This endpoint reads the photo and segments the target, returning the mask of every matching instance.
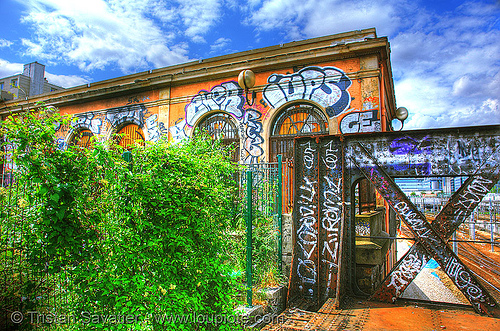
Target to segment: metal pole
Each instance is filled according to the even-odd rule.
[[[491,198],[490,197],[489,204],[489,216],[490,222],[491,246],[491,252],[494,252],[494,234],[493,227],[492,202]]]
[[[471,236],[471,238],[474,242],[475,240],[475,225],[474,210],[472,213],[471,223],[472,221],[471,226],[472,231]]]
[[[132,153],[129,151],[124,151],[121,156],[122,156],[123,160],[125,160],[128,164],[129,171],[130,170],[132,170]]]
[[[247,306],[252,308],[252,185],[252,172],[247,170],[247,218],[246,222],[247,232],[246,255],[246,268],[247,290]]]
[[[282,155],[278,155],[278,203],[277,207],[278,217],[278,266],[281,273],[282,271],[282,216]]]
[[[453,234],[453,241],[454,239],[453,246],[453,252],[456,254],[458,254],[458,243],[456,241],[457,239],[456,234],[456,230]]]

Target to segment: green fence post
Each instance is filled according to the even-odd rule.
[[[252,172],[247,170],[247,218],[246,222],[247,232],[246,255],[246,268],[247,290],[247,306],[252,308]]]
[[[277,155],[278,161],[278,194],[277,200],[278,224],[278,264],[280,272],[282,272],[282,155]]]
[[[126,151],[122,153],[122,157],[128,164],[129,170],[132,170],[132,153],[130,151]]]

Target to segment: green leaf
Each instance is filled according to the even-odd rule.
[[[60,195],[57,193],[55,193],[51,195],[50,198],[51,200],[55,202],[59,201]]]

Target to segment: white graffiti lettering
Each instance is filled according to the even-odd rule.
[[[330,117],[337,116],[349,107],[351,99],[350,95],[347,90],[351,86],[352,82],[340,69],[332,67],[319,67],[312,66],[301,69],[296,73],[287,75],[273,74],[268,77],[268,84],[263,91],[263,95],[266,102],[272,107],[276,109],[287,102],[302,99],[314,101],[323,106]]]
[[[464,269],[461,263],[459,263],[455,257],[451,257],[448,262],[446,266],[445,270],[448,276],[453,279],[458,288],[465,291],[470,297],[474,299],[478,299],[483,296],[482,290],[478,286],[473,283],[472,277],[468,271]]]
[[[390,278],[389,284],[386,286],[389,288],[394,288],[395,294],[392,300],[395,301],[397,297],[399,297],[407,286],[417,275],[423,268],[427,262],[425,255],[420,258],[418,254],[414,253],[410,253],[402,260],[397,269],[392,272]]]
[[[377,132],[381,131],[381,126],[380,121],[378,118],[378,109],[374,109],[360,112],[358,111],[348,112],[340,121],[339,127],[341,132],[345,134],[346,133],[371,132]]]
[[[160,136],[160,132],[158,128],[158,124],[157,120],[158,116],[157,114],[154,114],[150,116],[145,120],[146,126],[148,133],[148,140],[153,142],[157,142],[159,140]]]
[[[76,129],[79,128],[85,128],[89,129],[92,133],[97,135],[101,133],[102,119],[100,118],[93,118],[96,116],[92,113],[83,113],[85,114],[81,114],[77,115],[77,117],[73,119],[71,124],[72,128]]]
[[[308,146],[304,151],[304,159],[303,157],[305,167],[308,169],[312,169],[313,166],[315,161],[315,157],[314,153],[316,152],[316,149],[311,148],[311,142],[308,142],[304,144],[301,144],[301,146]]]
[[[244,117],[244,124],[246,125],[246,129],[244,132],[243,154],[242,161],[247,164],[259,162],[259,158],[264,154],[264,150],[261,146],[264,141],[261,135],[262,129],[261,117],[261,113],[254,109],[246,109]]]

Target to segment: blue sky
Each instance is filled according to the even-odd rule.
[[[376,27],[378,36],[387,36],[391,44],[391,58],[396,90],[397,106],[407,107],[411,113],[404,129],[449,127],[491,124],[500,124],[500,1],[370,0],[339,1],[335,0],[251,0],[246,2],[229,0],[0,0],[0,77],[21,73],[23,64],[36,61],[46,65],[46,77],[50,82],[66,87],[74,86],[175,64],[294,41],[360,29]]]

